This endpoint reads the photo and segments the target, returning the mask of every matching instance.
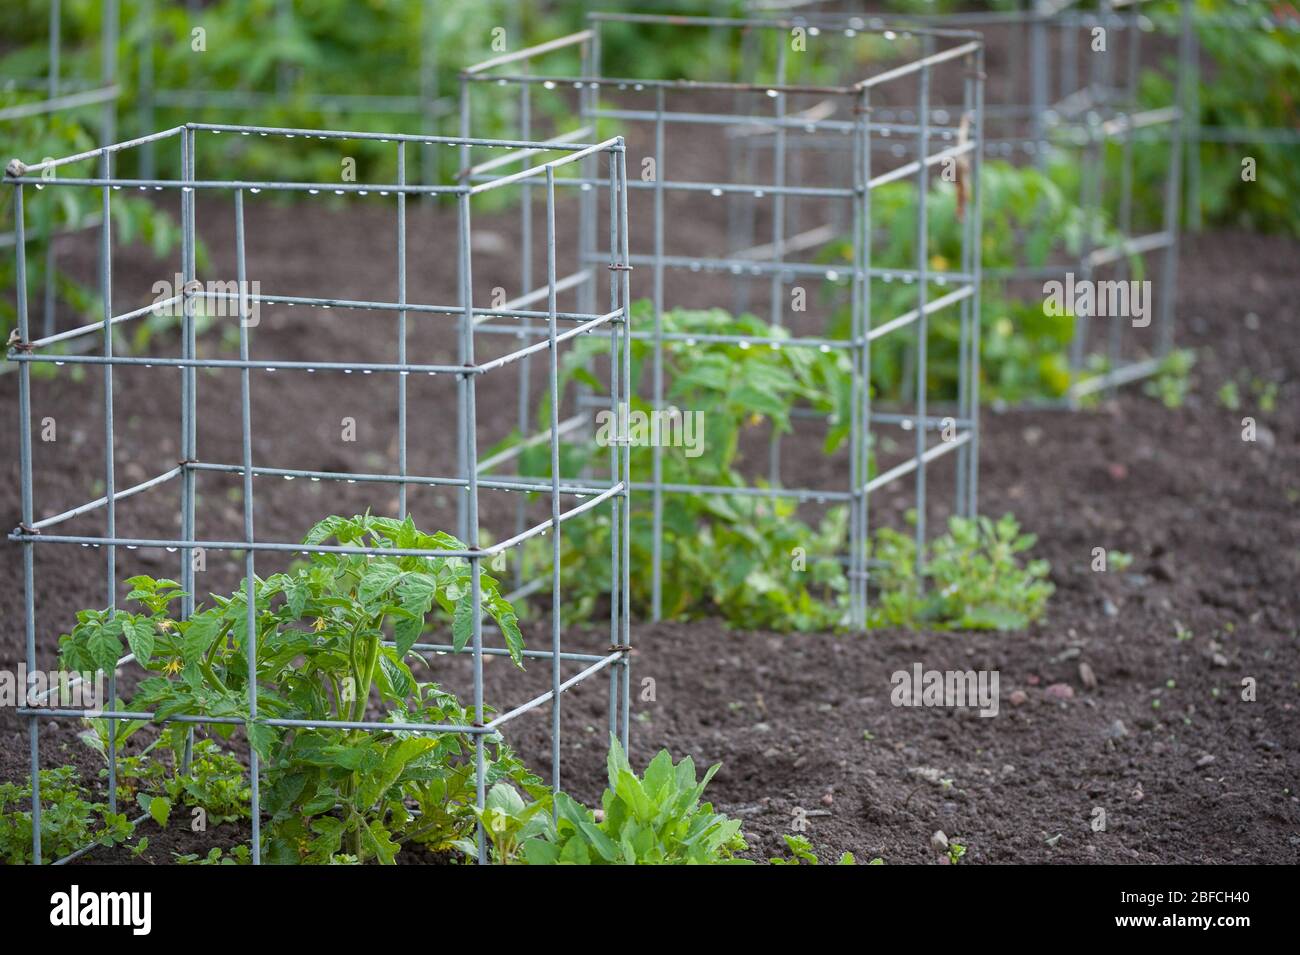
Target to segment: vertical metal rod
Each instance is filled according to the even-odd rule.
[[[915,473],[916,513],[916,582],[919,591],[924,585],[922,574],[926,536],[926,467],[925,454],[927,437],[928,317],[925,310],[928,294],[928,167],[924,160],[928,154],[930,69],[928,65],[921,67],[919,82],[917,155],[920,162],[917,177],[916,268],[917,272],[916,371],[916,416],[914,420],[916,467]]]
[[[1032,122],[1032,133],[1035,144],[1035,165],[1040,169],[1045,168],[1047,153],[1046,128],[1045,119],[1047,110],[1049,69],[1048,62],[1046,12],[1046,0],[1035,0],[1030,35],[1030,62],[1029,66]]]
[[[180,441],[182,469],[181,480],[181,538],[187,541],[195,540],[195,486],[196,476],[191,463],[196,460],[197,406],[195,397],[196,369],[188,365],[181,370],[181,430]],[[194,205],[196,197],[192,189],[182,186],[181,197],[182,239],[181,243],[182,307],[181,352],[185,359],[195,358],[195,340],[194,301],[190,287],[195,277],[195,256]],[[192,549],[180,549],[182,591],[181,620],[189,620],[196,606],[195,553]],[[194,131],[187,128],[181,134],[181,173],[183,179],[194,179]],[[189,726],[181,760],[181,772],[188,773],[192,758],[194,727]]]
[[[406,248],[407,244],[406,195],[405,191],[397,191],[397,290],[399,307],[397,323],[397,362],[404,366],[407,361],[407,311],[404,307],[407,303],[407,267]],[[408,465],[407,452],[407,392],[408,372],[404,371],[397,374],[397,385],[398,475],[406,478]],[[399,185],[406,185],[406,159],[405,142],[399,141],[397,145],[397,177]],[[398,484],[398,519],[405,519],[408,514],[408,485],[404,481]]]
[[[1199,113],[1193,113],[1190,126],[1185,114],[1171,125],[1171,140],[1169,148],[1169,168],[1165,184],[1164,206],[1162,228],[1171,238],[1164,251],[1162,280],[1163,292],[1159,309],[1156,352],[1162,358],[1168,354],[1173,344],[1173,323],[1177,292],[1179,228],[1179,198],[1181,191],[1181,161],[1184,135],[1192,136],[1193,156],[1199,152]],[[1194,11],[1189,0],[1185,0],[1182,10],[1184,32],[1195,39],[1193,18]],[[1175,99],[1180,104],[1186,100],[1184,84],[1195,86],[1195,78],[1180,70]],[[1189,227],[1200,229],[1200,211],[1198,202],[1196,222],[1189,222]],[[1191,183],[1194,188],[1199,188],[1199,183]],[[1199,109],[1195,102],[1191,108]]]
[[[1186,143],[1188,174],[1186,206],[1186,224],[1189,231],[1198,232],[1202,229],[1202,212],[1200,198],[1201,168],[1201,153],[1200,72],[1199,39],[1196,30],[1194,0],[1182,0],[1179,53],[1179,94],[1176,99],[1182,111],[1180,126],[1182,135]]]
[[[112,307],[111,214],[111,187],[105,185],[102,190],[102,219],[99,261],[100,271],[100,288],[103,316],[103,352],[106,359],[113,357]],[[113,402],[113,366],[111,362],[104,364],[103,396],[104,400],[104,452],[106,536],[110,540],[116,537],[115,476]],[[117,812],[116,784],[117,764],[117,719],[109,718],[108,780],[109,812]],[[115,615],[116,595],[116,545],[105,543],[106,599],[110,618]],[[108,674],[109,710],[116,710],[116,669]],[[99,172],[105,181],[111,179],[111,152],[102,152]]]
[[[663,323],[665,265],[664,261],[665,223],[664,164],[666,160],[664,111],[665,107],[665,92],[662,86],[656,90],[654,218],[652,291],[654,332],[653,374],[653,409],[657,412],[662,410],[665,393]],[[661,621],[663,612],[663,535],[664,531],[663,452],[660,442],[652,442],[652,575],[651,616],[653,622]],[[614,173],[615,157],[611,155],[611,177]],[[615,246],[611,245],[611,261]]]
[[[48,201],[42,204],[42,238],[45,244],[45,258],[43,288],[43,334],[48,337],[56,332],[56,252],[54,202]],[[47,83],[48,96],[52,100],[59,95],[61,83],[61,0],[52,0],[50,7],[48,50],[49,61]]]
[[[257,686],[257,591],[255,572],[254,504],[251,413],[251,369],[245,366],[241,371],[241,424],[243,479],[243,520],[245,541],[250,545],[245,554],[246,633],[245,650],[248,673],[248,718],[251,725],[256,723],[258,715]],[[238,188],[235,192],[235,227],[237,280],[239,311],[239,348],[241,361],[250,361],[249,328],[247,318],[247,278],[245,244],[243,190]],[[261,861],[260,800],[260,779],[259,756],[249,731],[249,769],[251,804],[252,863],[257,866]]]
[[[142,45],[139,50],[139,64],[137,79],[138,122],[142,133],[148,133],[154,130],[154,92],[155,70],[154,60],[155,20],[154,0],[139,0],[136,16],[141,24]],[[156,144],[152,141],[143,145],[140,154],[140,176],[145,179],[153,179],[156,175]]]
[[[423,107],[423,131],[428,134],[436,134],[438,130],[436,103],[438,99],[437,50],[437,0],[425,0],[421,4],[419,58],[419,85],[421,102]],[[424,143],[418,157],[419,170],[418,177],[421,184],[433,184],[441,180],[437,159],[441,155],[432,144]],[[433,201],[435,197],[430,194],[429,201]]]
[[[468,386],[465,375],[461,375],[457,381],[457,474],[463,480],[468,480],[469,464],[466,443],[466,428],[468,417],[466,393]],[[470,126],[470,84],[462,75],[460,93],[460,118],[461,136],[468,139]],[[473,313],[467,310],[460,320],[459,349],[459,361],[463,364],[467,363],[466,352],[467,340],[473,333]],[[463,491],[457,495],[457,537],[467,541],[469,533],[466,495]],[[458,179],[462,185],[470,185],[471,153],[469,145],[463,144],[459,148],[459,161]],[[461,276],[463,302],[468,302],[473,295],[463,285],[469,278],[467,274]],[[467,271],[469,266],[467,247],[461,250],[463,269]],[[462,210],[461,229],[468,229],[468,210]]]
[[[862,357],[866,341],[862,331],[861,287],[866,278],[862,265],[862,237],[866,225],[864,215],[865,184],[861,177],[866,90],[862,90],[854,103],[854,128],[852,144],[851,175],[855,194],[852,205],[853,275],[850,290],[850,336],[854,343],[851,359],[850,413],[850,464],[849,489],[851,496],[849,522],[849,620],[851,628],[860,629],[862,617],[859,596],[859,583],[864,567],[858,544],[858,535],[865,494],[862,490],[864,479],[861,473],[861,392],[863,376]]]
[[[520,295],[525,294],[532,290],[533,261],[532,242],[533,217],[532,212],[532,177],[521,180],[520,236]],[[517,420],[521,442],[529,436],[532,422],[531,383],[532,356],[527,356],[519,362],[519,385]],[[521,140],[531,140],[531,85],[523,82],[520,86],[520,102],[519,107]],[[515,535],[522,535],[527,527],[528,495],[517,495],[515,506]],[[522,549],[515,560],[514,579],[516,588],[522,587],[526,581]],[[532,341],[533,322],[529,318],[521,320],[522,333],[526,340]],[[521,68],[524,73],[528,72],[526,62]]]
[[[34,520],[32,468],[30,363],[22,362],[19,366],[19,461],[21,492],[21,523],[29,528]],[[19,341],[29,341],[24,198],[24,185],[15,184],[14,189],[16,323]],[[38,669],[35,645],[35,619],[34,544],[29,540],[23,542],[24,627],[27,682],[25,693],[30,691]],[[33,864],[40,865],[42,861],[41,829],[42,825],[42,810],[40,793],[39,720],[34,714],[28,718]]]
[[[101,87],[109,87],[116,84],[117,70],[117,48],[119,28],[119,0],[104,0],[101,33],[102,46],[101,61]],[[105,101],[102,108],[101,123],[101,145],[110,145],[116,140],[116,118],[117,98],[113,97]]]
[[[1080,253],[1079,278],[1088,283],[1092,282],[1093,270],[1091,254],[1097,244],[1102,211],[1101,179],[1104,156],[1104,128],[1095,112],[1089,112],[1087,120],[1088,140],[1081,165],[1080,202],[1084,225]],[[1070,379],[1073,386],[1082,376],[1089,341],[1091,316],[1086,314],[1076,314],[1070,356]],[[1090,86],[1095,89],[1100,85],[1101,58],[1094,56],[1090,60]],[[1072,404],[1077,405],[1077,399],[1072,399]]]
[[[973,290],[970,303],[973,320],[971,329],[968,416],[971,437],[969,443],[967,489],[968,496],[967,513],[972,517],[978,516],[978,494],[980,426],[982,256],[982,167],[984,160],[984,140],[985,50],[982,44],[975,54],[974,101],[975,115],[972,134],[977,145],[972,154],[972,172],[970,188],[971,248],[969,265]]]
[[[859,353],[861,394],[855,400],[858,417],[860,463],[855,491],[859,496],[858,523],[855,532],[851,532],[850,544],[858,562],[859,573],[855,585],[858,589],[858,626],[865,630],[868,624],[870,521],[870,497],[864,486],[870,478],[870,463],[872,450],[871,407],[871,348],[868,336],[872,326],[872,289],[870,271],[872,259],[872,193],[868,186],[871,178],[872,145],[870,127],[870,89],[863,89],[859,104],[859,140],[860,226],[855,232],[855,251],[858,264],[859,298],[858,309],[861,343],[857,349]]]
[[[1120,192],[1119,198],[1118,227],[1121,236],[1127,240],[1133,235],[1133,192],[1135,133],[1131,130],[1124,136],[1121,147]],[[1127,115],[1137,111],[1137,75],[1139,64],[1141,30],[1138,25],[1139,14],[1132,14],[1127,18],[1125,90],[1122,108]],[[1109,328],[1108,351],[1111,369],[1118,368],[1122,357],[1122,322],[1112,315]],[[1118,279],[1129,280],[1131,272],[1128,257],[1124,256],[1117,263]],[[1109,15],[1113,15],[1111,0],[1107,0],[1102,9]],[[1112,381],[1107,390],[1111,396],[1117,391],[1118,385]]]
[[[582,186],[579,195],[580,213],[579,232],[580,262],[591,262],[597,247],[595,191],[591,185]],[[601,73],[601,37],[599,20],[590,20],[589,25],[592,34],[590,40],[581,46],[582,56],[580,76],[586,79],[598,78]],[[579,95],[580,118],[583,125],[597,125],[593,114],[599,105],[599,88],[597,83],[584,83]],[[592,314],[596,307],[596,281],[593,270],[592,276],[580,287],[579,310]],[[597,157],[589,156],[581,160],[583,178],[590,184],[598,175]]]
[[[620,442],[623,435],[620,413],[620,377],[619,328],[615,323],[610,325],[610,378],[609,395],[612,437],[609,443],[610,459],[609,480],[611,487],[620,480]],[[610,646],[619,644],[619,627],[622,591],[620,571],[621,561],[621,508],[631,504],[616,496],[611,501],[610,535],[611,547],[610,581]],[[616,155],[611,152],[608,157],[609,169],[609,182],[608,193],[611,265],[618,245],[618,229],[619,215]],[[618,667],[610,666],[610,735],[616,735],[618,724]],[[618,307],[619,285],[617,272],[609,270],[609,308],[612,312]]]
[[[552,578],[552,650],[551,663],[552,703],[551,709],[552,787],[554,793],[560,792],[561,674],[561,533],[559,397],[559,368],[557,334],[555,192],[555,175],[553,166],[546,167],[546,257],[548,296],[549,378],[550,410]]]
[[[467,481],[466,508],[467,545],[472,549],[479,548],[478,467],[475,375],[466,372],[460,376],[464,385],[462,410],[465,417],[461,424],[468,464],[464,474]],[[470,365],[474,362],[470,195],[466,192],[458,196],[459,279],[462,309],[462,328],[468,330],[462,334],[463,364]],[[481,558],[473,556],[470,560],[472,603],[473,704],[475,725],[480,726],[484,724]],[[475,741],[476,806],[481,809],[486,805],[486,769],[483,733],[476,733]],[[489,859],[481,821],[476,827],[476,841],[479,864],[486,864]]]
[[[784,256],[784,239],[786,228],[786,209],[785,196],[782,190],[786,183],[786,127],[778,123],[774,135],[773,153],[774,173],[773,180],[777,190],[773,197],[772,258],[774,269],[771,276],[769,310],[771,325],[778,327],[783,325],[784,301],[784,284],[780,265]],[[777,56],[777,77],[778,91],[775,100],[775,115],[778,120],[784,120],[786,113],[786,94],[779,89],[786,83],[787,57],[787,45],[782,36],[778,33]],[[781,443],[780,434],[774,423],[768,448],[769,466],[769,481],[774,486],[780,486]]]
[[[630,442],[625,439],[622,443],[622,457],[624,505],[622,509],[622,560],[620,569],[622,596],[622,645],[626,648],[622,664],[622,717],[621,740],[625,753],[628,746],[630,718],[630,566],[630,515],[631,507]],[[630,263],[627,194],[626,148],[623,139],[618,137],[618,169],[620,216],[619,232],[620,246],[621,305],[624,311],[622,360],[623,370],[621,385],[624,390],[625,402],[630,407],[631,359],[630,315]]]
[[[957,399],[957,417],[961,420],[969,420],[968,398],[969,394],[970,348],[971,340],[970,327],[972,316],[969,298],[959,303],[959,345]],[[964,444],[957,452],[954,513],[959,516],[968,516],[965,508],[968,497],[966,485],[969,447]],[[969,275],[969,262],[972,239],[969,210],[964,210],[960,221],[960,268]],[[972,90],[973,78],[968,56],[965,76],[962,82],[962,122],[969,123],[973,103]],[[957,171],[959,179],[966,178],[959,164]],[[957,188],[965,188],[969,183],[961,182]],[[982,145],[976,140],[977,149]]]

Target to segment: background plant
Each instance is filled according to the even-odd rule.
[[[42,807],[41,822],[41,862],[50,863],[93,841],[108,845],[125,842],[133,832],[125,813],[110,813],[107,803],[96,799],[83,783],[75,767],[63,766],[39,771]],[[32,860],[31,776],[24,783],[0,782],[0,858],[10,865],[29,864]]]
[[[996,521],[984,516],[974,519],[950,517],[947,533],[927,543],[927,554],[918,580],[915,537],[885,527],[876,533],[871,554],[879,563],[872,576],[880,594],[870,607],[871,626],[905,626],[936,630],[959,629],[1021,630],[1042,614],[1054,587],[1047,578],[1051,568],[1045,560],[1022,561],[1020,556],[1034,546],[1035,535],[1021,533],[1018,523],[1010,513]]]
[[[830,508],[815,528],[798,519],[794,501],[760,496],[669,495],[664,510],[663,565],[663,609],[666,617],[686,618],[719,613],[735,627],[810,630],[836,626],[842,616],[838,600],[847,585],[838,557],[846,543],[846,514],[843,508]],[[746,437],[790,432],[793,408],[806,407],[830,416],[823,450],[830,455],[842,446],[848,433],[849,369],[845,356],[803,348],[751,348],[712,342],[665,342],[665,404],[703,415],[703,453],[691,458],[682,447],[662,448],[663,482],[739,488],[755,483],[742,473]],[[576,620],[587,616],[607,593],[610,545],[608,516],[594,517],[565,526],[561,570]],[[783,336],[789,334],[751,315],[734,316],[717,310],[672,310],[663,315],[664,332],[701,335]],[[630,542],[633,566],[650,566],[654,537],[649,494],[633,495]],[[562,374],[565,388],[581,382],[605,390],[588,369],[608,344],[588,337],[566,356]],[[597,474],[608,467],[608,450],[565,444],[561,460],[562,477],[577,477],[588,466]],[[652,342],[632,340],[633,395],[651,394]],[[520,457],[520,473],[550,476],[549,448],[526,449]],[[650,481],[654,454],[649,447],[631,448],[632,481]],[[649,574],[632,575],[633,612],[647,612],[651,597]],[[648,301],[633,305],[634,329],[652,328]],[[549,560],[537,549],[525,552],[530,572],[549,568]],[[631,413],[651,414],[652,401],[634,396]],[[796,550],[806,555],[806,567],[797,567]],[[540,421],[549,421],[549,405],[540,412]]]
[[[700,801],[706,787],[721,765],[715,764],[698,780],[693,760],[688,756],[675,765],[669,753],[662,749],[647,766],[643,777],[636,776],[616,738],[611,737],[607,764],[609,784],[602,797],[602,813],[600,817],[562,792],[555,795],[556,820],[538,813],[540,833],[524,838],[522,852],[527,864],[749,864],[736,856],[747,848],[740,830],[740,822],[714,812],[711,804]]]

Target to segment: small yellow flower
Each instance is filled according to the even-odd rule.
[[[163,672],[169,675],[173,675],[179,672],[182,668],[183,664],[181,658],[177,657],[170,660],[163,668]]]
[[[320,632],[327,628],[327,621],[322,617],[317,617],[314,622],[313,629],[316,632]]]
[[[163,619],[157,622],[158,629],[163,632],[170,632],[176,629],[175,623],[169,619]]]

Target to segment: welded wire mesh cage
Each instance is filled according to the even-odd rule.
[[[848,509],[847,550],[836,555],[850,580],[842,624],[860,629],[867,624],[869,501],[873,492],[908,481],[920,562],[934,499],[927,496],[927,476],[934,462],[949,455],[955,466],[950,514],[971,515],[976,511],[978,472],[980,225],[983,46],[978,34],[957,30],[894,29],[863,23],[820,38],[801,21],[595,13],[580,32],[475,64],[461,75],[461,134],[469,135],[488,104],[512,103],[521,135],[565,143],[607,128],[627,137],[636,175],[627,183],[635,211],[631,264],[650,273],[649,307],[642,320],[633,319],[632,340],[652,346],[640,394],[655,412],[665,411],[672,380],[666,357],[675,349],[701,349],[720,344],[844,357],[836,376],[841,398],[833,408],[795,407],[793,417],[804,436],[842,435],[844,444],[820,483],[787,478],[791,455],[820,454],[805,442],[794,452],[782,448],[791,441],[772,427],[762,467],[746,470],[742,482],[710,483],[668,476],[661,442],[647,447],[648,475],[632,484],[645,491],[651,507],[651,616],[664,614],[665,514],[675,496],[745,497]],[[601,51],[616,42],[620,31],[651,32],[668,51],[684,37],[706,33],[714,39],[716,74],[704,79],[606,72]],[[562,181],[583,204],[581,268],[560,280],[590,303],[597,266],[607,257],[593,204],[601,176],[590,164]],[[754,308],[768,326],[714,334],[668,325],[672,309],[716,307],[718,280],[732,285],[735,312]],[[927,197],[941,178],[960,199],[953,219],[958,251],[950,262],[929,255]],[[955,316],[950,393],[931,396],[931,316]],[[887,348],[902,340],[907,357],[895,395],[883,395],[877,368]],[[886,192],[904,215],[883,230],[874,206]],[[492,175],[492,165],[463,161],[461,181],[471,183]],[[861,76],[833,75],[827,62],[855,63],[867,51]],[[708,232],[706,204],[725,210],[723,230]],[[519,282],[526,295],[536,279],[525,255]],[[894,104],[906,104],[906,118],[880,116]],[[956,103],[936,109],[941,92],[956,94]],[[722,177],[710,159],[732,156]],[[576,434],[591,424],[580,416],[567,424]],[[531,422],[521,415],[520,432],[528,435]],[[618,70],[639,68],[620,58]],[[879,152],[880,143],[906,148]]]
[[[87,546],[103,552],[105,606],[114,614],[135,552],[170,552],[178,562],[182,620],[196,613],[198,555],[225,553],[240,559],[245,593],[248,673],[257,673],[260,570],[305,554],[322,553],[467,561],[472,585],[472,637],[463,649],[422,638],[411,649],[432,654],[463,652],[472,659],[472,720],[468,725],[282,718],[258,713],[258,693],[247,693],[247,712],[237,715],[161,714],[120,709],[117,670],[134,664],[125,655],[107,679],[107,701],[101,712],[61,705],[61,687],[40,694],[19,711],[30,727],[34,859],[41,860],[40,721],[100,716],[108,726],[108,801],[117,812],[117,731],[122,721],[311,728],[463,735],[474,742],[477,806],[485,800],[484,746],[520,715],[550,706],[553,787],[560,787],[560,704],[563,693],[602,673],[609,679],[609,731],[627,741],[630,637],[626,527],[629,509],[628,452],[616,433],[607,444],[608,475],[587,484],[560,481],[558,469],[540,480],[481,478],[483,414],[478,397],[484,381],[534,356],[547,357],[552,418],[560,420],[558,365],[564,350],[589,337],[606,343],[601,361],[608,409],[626,402],[629,375],[626,318],[628,266],[625,150],[621,139],[561,144],[192,123],[59,159],[8,165],[5,181],[16,203],[17,325],[7,357],[18,366],[21,523],[8,537],[23,549],[23,595],[27,673],[54,665],[57,635],[72,624],[40,612],[37,550]],[[259,258],[249,252],[245,206],[258,201],[273,203],[291,193],[345,202],[366,197],[390,210],[396,250],[390,299],[358,300],[331,294],[332,263],[312,273],[310,294],[285,295],[261,286]],[[387,377],[397,398],[390,467],[364,473],[265,464],[255,457],[258,417],[252,395],[271,373],[335,375],[345,391],[350,375]],[[328,545],[259,532],[256,487],[267,480],[296,479],[332,486],[341,482],[395,490],[398,517],[417,509],[407,498],[430,488],[455,493],[459,546],[405,548],[357,543]],[[30,329],[24,223],[35,207],[69,189],[91,190],[103,203],[98,260],[101,315],[71,330],[38,337]],[[554,546],[550,647],[525,650],[529,659],[549,661],[549,688],[512,707],[490,712],[483,700],[483,660],[508,653],[487,624],[480,581],[485,564],[543,536]],[[102,376],[103,494],[73,507],[45,515],[33,465],[33,420],[40,390],[73,373]],[[196,159],[205,136],[266,137],[292,150],[294,140],[385,142],[397,155],[398,180],[391,183],[264,181],[197,176]],[[475,302],[472,208],[479,197],[526,184],[544,196],[547,275],[529,305]],[[564,308],[557,272],[556,178],[567,167],[590,159],[604,163],[604,201],[609,210],[608,306],[589,310]],[[141,307],[123,306],[115,290],[113,215],[114,196],[137,190],[179,205],[182,239],[177,287]],[[611,525],[609,648],[598,654],[563,650],[559,548],[564,525],[603,513]],[[342,322],[347,313],[377,316],[393,349],[390,360],[363,360],[352,353],[290,358],[256,349],[260,308],[306,308],[315,322]],[[175,428],[175,462],[151,462],[155,472],[124,482],[122,473],[151,467],[135,448],[120,448],[114,421],[114,373],[156,376],[158,428]],[[407,151],[420,147],[492,154],[508,170],[472,185],[418,185],[405,179]],[[431,473],[415,472],[407,460],[411,420],[445,420],[456,430],[455,451]],[[233,275],[201,274],[196,214],[200,201],[209,220],[224,214],[234,222]],[[408,244],[407,203],[419,195],[437,195],[454,204],[456,228],[429,246]],[[545,516],[515,533],[485,526],[480,499],[507,493],[550,504]],[[455,260],[456,288],[449,301],[419,302],[408,297],[408,269],[431,256]],[[199,483],[217,475],[236,479],[242,512],[238,534],[214,536],[203,515],[217,495],[199,493]],[[147,145],[180,151],[181,178],[127,179],[114,174],[121,154]],[[453,361],[425,362],[408,351],[408,333],[416,322],[443,323],[457,342]],[[206,458],[199,437],[199,424],[206,416],[236,420],[242,452],[237,461]],[[174,512],[175,534],[134,534],[119,521],[119,511],[130,499],[147,500],[154,512]],[[172,316],[167,338],[152,338],[146,353],[123,354],[117,337],[132,324]],[[235,407],[204,402],[205,376],[224,372],[240,378]],[[252,858],[261,855],[259,757],[250,746]],[[200,314],[230,317],[225,335],[204,343],[198,329]],[[449,384],[432,400],[414,389],[424,379]],[[69,347],[87,339],[98,345],[96,354],[76,353]],[[510,330],[485,342],[483,328]],[[488,858],[480,825],[478,859]],[[124,451],[134,468],[121,467]]]
[[[916,27],[978,30],[999,57],[989,70],[983,150],[990,163],[1036,168],[1044,178],[1044,188],[1077,209],[1077,222],[1053,221],[1050,196],[1038,198],[1044,210],[1026,222],[1011,221],[1016,229],[1015,246],[985,265],[983,277],[1010,301],[1040,302],[1045,282],[1069,283],[1067,291],[1095,286],[1117,296],[1141,289],[1140,310],[1130,301],[1123,314],[1107,314],[1103,307],[1087,315],[1084,300],[1069,299],[1073,315],[1054,314],[1072,322],[1062,362],[1049,379],[1060,379],[1063,400],[1071,404],[1158,372],[1174,346],[1179,209],[1185,143],[1201,136],[1189,100],[1197,84],[1192,4],[1147,0],[1102,0],[1094,6],[1067,0],[1031,0],[1014,8],[893,17],[894,30]],[[826,0],[755,0],[752,7],[829,34],[871,22],[855,5]],[[1171,91],[1167,100],[1151,103],[1152,76],[1165,79]],[[881,120],[905,120],[912,112],[907,106],[880,110]],[[1004,211],[986,208],[986,225],[1001,229]],[[1157,11],[1171,27],[1163,33],[1151,18]],[[878,140],[881,149],[900,149],[900,145]],[[1144,188],[1139,179],[1159,184]]]

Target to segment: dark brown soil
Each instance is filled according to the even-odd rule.
[[[861,861],[932,862],[931,833],[941,829],[977,862],[1294,862],[1300,859],[1300,743],[1295,712],[1300,631],[1300,423],[1300,319],[1295,272],[1300,243],[1222,232],[1196,238],[1183,247],[1178,337],[1199,359],[1185,406],[1169,410],[1134,387],[1096,411],[1016,411],[983,414],[981,509],[992,516],[1013,511],[1051,564],[1056,590],[1047,619],[1020,634],[800,634],[732,633],[717,621],[634,626],[634,681],[654,680],[653,699],[634,700],[633,762],[641,765],[660,747],[723,767],[709,790],[718,809],[742,816],[755,858],[767,858],[806,811],[807,834],[825,858],[851,849]],[[392,469],[397,388],[392,376],[278,372],[253,373],[254,459],[257,465],[354,472]],[[375,204],[344,213],[311,201],[289,209],[248,197],[248,273],[272,293],[394,298],[394,213]],[[55,420],[58,440],[34,447],[38,519],[103,493],[102,377],[68,367],[34,385],[33,418]],[[178,460],[178,374],[168,369],[119,368],[115,373],[115,461],[119,487],[145,480]],[[395,360],[392,315],[264,307],[252,340],[255,358]],[[371,486],[261,477],[256,486],[258,539],[297,541],[313,521],[329,513],[395,512],[396,493]],[[58,639],[81,608],[105,605],[103,550],[37,546],[37,637],[41,666],[53,667]],[[916,663],[928,669],[993,669],[1000,674],[1001,712],[989,720],[963,710],[894,707],[889,676]],[[593,802],[603,785],[605,692],[601,679],[564,698],[564,787]],[[454,474],[454,382],[413,375],[410,387],[410,471],[419,474]],[[455,301],[455,218],[444,209],[412,204],[410,300]],[[238,373],[226,370],[199,376],[200,458],[232,465],[241,461]],[[475,216],[475,301],[486,301],[495,286],[518,289],[512,216]],[[0,668],[13,669],[23,657],[22,550],[7,544],[0,553]],[[199,480],[199,534],[212,540],[242,537],[239,477],[203,473]],[[166,537],[178,532],[176,486],[168,484],[119,504],[116,530],[124,537]],[[517,378],[511,372],[486,376],[479,386],[480,448],[504,438],[515,425]],[[4,467],[0,524],[19,523],[16,374],[0,377]],[[845,459],[820,455],[820,434],[790,439],[785,481],[827,488],[844,484]],[[149,300],[151,284],[175,270],[132,248],[115,252],[116,310]],[[217,275],[233,274],[233,217],[228,202],[200,204],[199,224]],[[499,660],[487,667],[488,699],[513,706],[550,686],[542,663],[521,674]],[[151,862],[245,839],[233,826],[199,837],[146,824]],[[99,766],[67,722],[44,721],[40,749],[46,765],[74,763],[93,776]],[[707,256],[723,246],[726,223],[691,200],[674,221],[691,223],[677,248]],[[447,319],[412,317],[411,360],[450,363],[456,354]],[[26,729],[10,709],[0,710],[0,779],[21,779],[28,771]],[[513,724],[508,736],[532,766],[549,767],[549,720],[540,711]],[[687,273],[670,277],[677,302],[731,305],[730,281]],[[454,495],[416,488],[409,505],[422,528],[453,528]],[[175,574],[179,555],[119,548],[116,573]],[[211,553],[200,585],[217,592],[235,585],[243,566],[229,554]],[[500,537],[513,528],[514,497],[482,494],[483,526]],[[898,523],[911,501],[911,487],[900,483],[873,499],[873,521]],[[950,468],[931,469],[932,522],[944,519],[952,488]],[[1097,574],[1089,568],[1095,546],[1134,555],[1128,570]],[[467,661],[436,658],[435,678],[461,693],[467,687]],[[94,273],[94,240],[69,244],[65,260],[88,277]],[[568,632],[567,649],[601,651],[608,632]],[[1230,412],[1215,396],[1229,378],[1240,384],[1244,407]],[[1277,384],[1276,410],[1257,408],[1252,380]],[[64,532],[99,533],[102,511],[62,524]],[[1257,419],[1258,441],[1242,441],[1244,415]],[[206,355],[223,350],[219,328],[200,345]],[[175,355],[176,342],[164,332],[149,347]],[[545,646],[547,626],[531,622],[529,643]],[[344,417],[356,421],[356,442],[340,440]],[[1071,687],[1069,699],[1053,700],[1045,689],[1056,683]],[[647,276],[635,274],[634,297],[650,294]],[[123,861],[126,852],[99,851],[92,861]],[[1257,683],[1255,702],[1241,700],[1246,678]],[[1097,807],[1105,811],[1105,832],[1091,829]],[[259,573],[278,568],[275,558],[258,556]],[[484,346],[489,354],[514,345],[498,338]]]

